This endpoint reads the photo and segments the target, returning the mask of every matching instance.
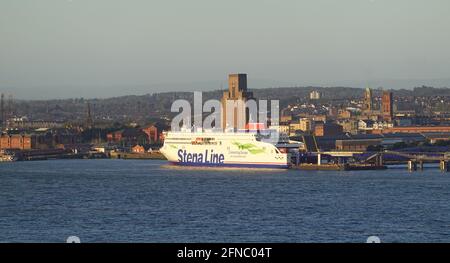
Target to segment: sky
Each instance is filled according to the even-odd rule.
[[[225,88],[228,73],[244,72],[248,74],[249,88],[262,88],[276,86],[340,85],[361,86],[393,85],[384,88],[404,88],[413,85],[450,85],[450,1],[446,0],[188,0],[0,0],[0,91],[24,99],[41,99],[79,97],[106,97],[167,91],[213,90]]]

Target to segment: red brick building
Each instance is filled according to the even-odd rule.
[[[316,123],[314,130],[314,135],[317,136],[334,136],[343,134],[343,127],[340,125],[333,123],[328,123],[318,122],[320,123]]]
[[[385,129],[383,129],[382,132],[383,134],[390,133],[445,133],[450,132],[450,126],[398,126],[400,127],[396,127]]]
[[[127,128],[118,131],[112,132],[107,134],[107,142],[121,143],[125,145],[145,144],[149,143],[149,135],[140,129],[136,128]]]
[[[150,125],[141,129],[137,128],[128,128],[112,132],[107,134],[107,141],[117,143],[123,142],[127,142],[131,144],[146,144],[158,142],[161,134],[158,128],[154,125]]]
[[[150,125],[143,128],[142,131],[148,135],[148,139],[150,143],[153,143],[158,141],[159,139],[159,132],[157,127],[153,125]]]
[[[122,139],[123,130],[119,130],[119,131],[112,132],[107,134],[107,141],[110,142],[120,142]]]
[[[18,149],[25,150],[32,149],[33,147],[33,137],[29,135],[13,134],[14,135],[3,134],[0,138],[0,149]]]

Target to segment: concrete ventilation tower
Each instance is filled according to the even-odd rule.
[[[230,74],[228,77],[228,91],[223,92],[222,102],[222,128],[225,129],[228,127],[243,129],[249,120],[249,113],[244,105],[247,100],[253,99],[253,93],[247,90],[247,75],[240,73],[238,74]],[[239,103],[231,109],[227,109],[227,102]],[[227,114],[228,110],[233,116],[232,117],[233,123],[228,123],[228,119]]]

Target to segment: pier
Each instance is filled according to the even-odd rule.
[[[425,169],[425,164],[430,163],[438,163],[441,171],[446,172],[450,172],[450,153],[444,152],[410,152],[390,151],[388,150],[372,153],[360,151],[322,151],[318,148],[315,136],[304,136],[303,139],[305,146],[306,152],[298,154],[292,161],[292,168],[302,170],[333,170],[337,171],[358,170],[378,170],[387,169],[388,165],[402,164],[406,164],[409,171],[421,171]]]
[[[304,153],[307,157],[302,159],[298,155],[295,162],[292,166],[293,169],[306,170],[333,170],[338,171],[361,170],[382,170],[388,168],[383,163],[383,158],[381,154],[375,154],[368,159],[370,160],[358,161],[355,160],[355,155],[363,154],[363,152],[355,152],[333,151],[328,151],[324,152],[314,152]],[[372,158],[376,161],[371,162]],[[314,159],[317,162],[313,162]]]
[[[158,150],[157,152],[149,153],[136,153],[116,152],[111,152],[109,155],[110,158],[115,159],[137,159],[156,160],[166,160],[166,159]]]
[[[423,171],[425,168],[425,164],[434,163],[439,163],[439,169],[443,172],[450,172],[450,156],[445,153],[438,154],[434,153],[413,153],[415,154],[399,152],[386,151],[375,153],[364,159],[357,161],[355,157],[367,153],[361,152],[312,152],[303,154],[308,157],[298,158],[298,156],[292,166],[293,169],[308,170],[339,170],[343,171],[350,170],[378,170],[387,169],[388,165],[402,164],[406,163],[408,170],[412,172],[415,171]],[[385,155],[387,155],[403,157],[404,161],[390,162],[389,163],[385,162]]]
[[[320,151],[315,136],[311,135],[304,135],[302,137],[305,147],[306,152],[303,154],[298,153],[291,168],[302,170],[331,170],[338,171],[361,170],[382,170],[388,168],[383,163],[383,156],[377,153],[370,156],[367,160],[361,161],[356,160],[355,156],[363,154],[365,152],[357,151]]]
[[[427,163],[439,163],[439,169],[444,172],[450,172],[450,153],[435,153],[437,152],[429,153],[422,152],[412,153],[408,153],[392,151],[385,151],[386,154],[390,154],[400,156],[408,159],[407,163],[407,167],[409,171],[420,171],[424,170],[424,165]]]

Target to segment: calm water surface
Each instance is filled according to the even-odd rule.
[[[437,169],[427,169],[423,172],[409,173],[405,167],[384,171],[322,172],[238,170],[208,170],[167,168],[164,161],[98,160],[54,160],[50,161],[0,163],[0,242],[64,242],[68,236],[77,235],[84,242],[365,242],[368,236],[377,235],[385,242],[450,242],[450,173],[442,173]]]

